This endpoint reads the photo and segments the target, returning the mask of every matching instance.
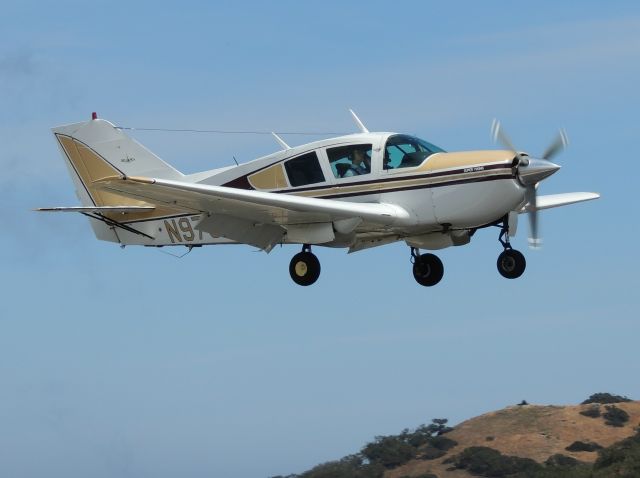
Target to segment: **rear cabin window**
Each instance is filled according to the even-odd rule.
[[[291,186],[295,187],[324,182],[325,180],[316,152],[315,151],[292,159],[286,162],[285,163],[285,167]]]
[[[372,144],[358,144],[331,148],[327,148],[327,155],[335,178],[340,178],[370,174],[371,168]]]

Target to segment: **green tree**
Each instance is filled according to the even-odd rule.
[[[591,395],[588,399],[582,402],[582,404],[589,404],[593,403],[604,404],[608,404],[625,402],[629,402],[632,400],[628,398],[629,397],[616,395],[608,393],[596,393]]]

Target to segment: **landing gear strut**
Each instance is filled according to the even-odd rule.
[[[498,240],[502,244],[504,251],[499,256],[497,260],[497,267],[500,274],[504,277],[510,279],[514,279],[519,277],[524,273],[526,266],[526,260],[522,253],[512,248],[509,241],[508,228],[508,223],[505,218]]]
[[[290,263],[289,270],[291,277],[296,284],[303,286],[308,286],[316,282],[319,277],[321,269],[319,260],[311,251],[311,246],[303,244],[302,251],[293,257]]]
[[[434,254],[427,253],[420,255],[418,249],[411,247],[411,252],[413,267],[413,274],[416,281],[423,286],[434,286],[442,279],[444,272],[443,262]]]

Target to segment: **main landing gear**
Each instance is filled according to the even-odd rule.
[[[308,286],[316,282],[319,277],[321,270],[319,259],[311,252],[311,246],[303,244],[302,251],[294,256],[290,263],[289,270],[291,277],[296,284],[303,286]]]
[[[411,252],[413,267],[413,274],[416,281],[423,286],[434,286],[442,279],[444,272],[443,262],[435,255],[430,253],[420,254],[418,248],[411,247]]]
[[[497,259],[497,269],[502,276],[509,279],[516,279],[524,273],[526,266],[526,260],[522,253],[512,248],[509,240],[507,219],[502,224],[496,223],[491,225],[501,227],[501,231],[498,239],[504,249]],[[420,254],[419,248],[411,247],[411,261],[413,265],[412,271],[414,278],[418,284],[429,287],[437,284],[442,280],[444,273],[444,267],[442,262],[436,255],[429,253]],[[292,258],[289,268],[290,276],[297,285],[308,286],[314,284],[320,276],[321,268],[319,260],[311,251],[311,245],[304,244],[300,252]]]
[[[499,256],[497,260],[497,267],[500,274],[504,277],[510,279],[514,279],[519,277],[524,273],[526,266],[526,260],[522,253],[512,248],[509,241],[508,228],[505,220],[498,241],[503,245],[504,251]]]

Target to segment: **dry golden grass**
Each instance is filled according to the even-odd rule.
[[[472,476],[463,470],[446,471],[450,466],[441,462],[470,446],[487,446],[498,450],[504,454],[529,458],[542,463],[551,455],[559,453],[587,462],[593,462],[597,457],[597,452],[569,452],[564,449],[575,441],[591,441],[605,447],[634,434],[636,428],[640,423],[640,401],[616,403],[615,406],[627,412],[631,418],[623,427],[606,426],[603,417],[589,418],[578,413],[593,405],[561,406],[545,406],[535,405],[513,406],[473,418],[460,424],[446,436],[458,442],[444,457],[433,461],[414,460],[385,474],[385,478],[399,478],[405,476],[417,476],[428,472],[436,474],[440,477],[465,478]],[[601,412],[605,413],[605,405],[600,405]]]

